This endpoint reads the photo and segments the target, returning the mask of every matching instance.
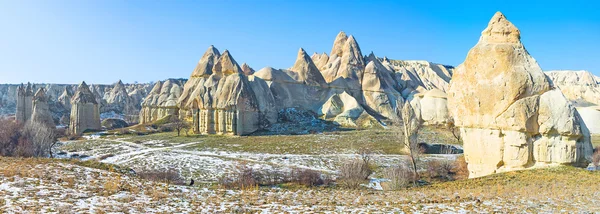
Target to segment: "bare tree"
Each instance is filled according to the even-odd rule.
[[[170,126],[177,131],[177,136],[181,136],[180,135],[181,130],[185,130],[189,129],[190,125],[187,121],[183,120],[176,116],[171,116],[170,121]]]
[[[419,112],[416,112],[412,105],[411,105],[409,101],[406,101],[403,106],[401,112],[399,112],[401,115],[401,121],[396,121],[396,128],[402,131],[396,131],[397,135],[405,150],[407,150],[411,162],[411,166],[414,176],[413,183],[415,186],[417,181],[419,176],[417,166],[418,157],[421,152],[418,143],[418,133],[421,127],[422,123]],[[398,127],[401,123],[402,127]]]
[[[33,156],[38,157],[44,157],[48,156],[53,157],[52,151],[52,147],[56,145],[57,141],[57,135],[55,127],[50,126],[46,124],[35,121],[31,120],[33,121],[28,121],[23,130],[23,134],[28,140],[31,144],[33,148],[32,147]]]
[[[455,125],[453,119],[452,119],[447,123],[446,127],[448,130],[453,136],[457,141],[458,143],[462,142],[462,139],[460,133],[460,128],[456,126]]]

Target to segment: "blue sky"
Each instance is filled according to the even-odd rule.
[[[300,46],[308,52],[325,52],[329,54],[334,38],[340,30],[355,36],[364,54],[374,51],[377,56],[387,56],[393,59],[417,59],[458,66],[463,61],[469,49],[476,44],[481,32],[496,11],[501,11],[521,30],[523,43],[544,70],[559,69],[586,69],[600,76],[600,22],[600,1],[512,1],[312,1],[280,0],[228,1],[94,0],[53,1],[0,0],[0,83],[40,82],[53,83],[77,83],[83,80],[92,83],[113,83],[120,79],[126,82],[146,82],[172,78],[188,78],[197,62],[209,45],[215,45],[221,52],[228,49],[239,64],[246,62],[256,70],[264,67],[287,68],[293,65]]]

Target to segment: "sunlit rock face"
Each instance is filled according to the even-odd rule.
[[[471,177],[479,177],[499,172],[562,164],[585,165],[592,151],[588,130],[577,111],[559,90],[555,88],[534,59],[526,50],[520,40],[520,31],[498,11],[490,21],[487,28],[483,31],[479,41],[469,52],[465,61],[455,69],[448,92],[448,109],[456,125],[460,127],[463,139],[465,155]]]
[[[71,100],[71,109],[69,130],[71,134],[75,134],[78,135],[82,133],[87,130],[100,130],[101,126],[99,107],[97,100],[94,94],[86,83],[82,82],[78,87],[77,90]]]

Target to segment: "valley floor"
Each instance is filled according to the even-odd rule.
[[[593,212],[600,212],[600,174],[570,167],[564,167],[504,173],[481,178],[441,183],[398,191],[352,190],[333,188],[288,188],[264,187],[245,190],[226,190],[210,186],[178,186],[144,180],[125,174],[81,166],[81,162],[70,160],[44,159],[24,159],[0,157],[0,213],[132,213],[165,212],[169,213],[196,212],[210,213],[253,212],[290,212],[294,213],[347,212],[422,212],[429,213],[452,212],[465,213],[476,212],[485,213],[494,212],[515,213],[564,212],[569,213],[586,211]]]
[[[311,169],[332,174],[338,169],[340,164],[352,158],[360,158],[361,154],[369,153],[375,165],[385,168],[408,162],[407,156],[403,154],[402,147],[394,133],[389,130],[363,130],[300,135],[251,136],[245,137],[209,135],[178,136],[173,132],[144,135],[124,135],[88,136],[86,140],[70,141],[62,143],[57,149],[61,157],[74,157],[85,160],[97,160],[103,162],[131,168],[137,171],[175,169],[185,178],[207,183],[216,182],[218,178],[234,171],[241,165],[249,166],[257,170],[269,172],[285,172],[295,168]],[[426,129],[421,136],[423,142],[455,142],[436,129]],[[428,160],[454,160],[458,155],[428,155],[422,157],[424,165]]]

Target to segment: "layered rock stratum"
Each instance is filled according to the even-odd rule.
[[[521,36],[520,31],[499,11],[493,17],[482,34],[479,41],[469,52],[464,62],[456,68],[448,92],[448,107],[456,125],[460,127],[465,155],[471,177],[478,177],[500,172],[561,164],[578,165],[587,165],[592,151],[589,132],[576,109],[544,73],[533,57],[530,56],[520,40]]]

